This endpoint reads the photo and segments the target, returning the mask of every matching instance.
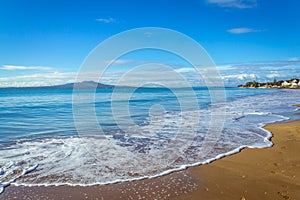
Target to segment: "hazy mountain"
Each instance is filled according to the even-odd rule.
[[[14,89],[21,88],[36,89],[41,88],[48,89],[46,88],[63,89],[73,89],[73,87],[85,89],[92,88],[113,88],[116,86],[112,85],[108,85],[100,83],[99,83],[92,81],[82,81],[84,82],[73,83],[69,83],[60,85],[46,86],[28,87],[6,87],[9,88],[16,88]]]

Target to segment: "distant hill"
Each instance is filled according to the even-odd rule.
[[[73,89],[74,87],[79,88],[85,89],[92,88],[108,88],[121,87],[119,86],[109,85],[95,82],[93,81],[82,81],[84,82],[73,83],[69,83],[60,85],[46,86],[28,87],[6,87],[6,89],[16,89],[20,88],[33,89]]]
[[[51,86],[47,86],[53,88],[54,88],[71,89],[75,87],[78,88],[86,89],[91,88],[112,88],[116,87],[112,85],[108,85],[100,83],[99,83],[92,81],[85,81],[81,82],[75,83],[70,83],[61,85]]]

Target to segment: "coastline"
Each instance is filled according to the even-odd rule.
[[[300,199],[300,184],[299,177],[300,159],[296,154],[300,149],[300,120],[298,121],[270,124],[263,127],[273,133],[272,141],[275,145],[271,148],[255,149],[245,148],[240,152],[220,159],[208,164],[187,168],[189,169],[156,178],[106,185],[83,187],[64,186],[36,187],[10,186],[5,189],[4,193],[0,195],[0,199],[12,199],[16,197],[19,199],[38,198],[59,199],[141,199],[143,198],[148,199],[253,199]]]

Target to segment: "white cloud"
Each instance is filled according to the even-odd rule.
[[[259,82],[269,82],[274,80],[275,77],[278,80],[287,80],[293,78],[299,74],[300,74],[300,61],[274,61],[270,62],[265,62],[243,63],[231,64],[231,66],[228,70],[224,69],[219,69],[221,74],[224,78],[225,85],[230,86],[236,86],[240,84],[245,84],[245,82],[251,81],[255,80]]]
[[[195,69],[193,73],[185,74],[179,72],[175,69],[163,64],[157,64],[153,65],[151,64],[139,67],[136,67],[130,70],[126,71],[114,71],[106,72],[103,76],[100,81],[101,82],[112,84],[132,86],[136,86],[134,87],[145,85],[159,86],[180,87],[187,87],[188,84],[192,85],[196,85],[194,81],[199,81],[200,77],[199,74],[195,74]],[[186,72],[187,67],[182,71]],[[195,75],[198,75],[196,79]],[[189,79],[189,81],[186,80]]]
[[[116,21],[117,20],[111,17],[108,18],[100,18],[96,19],[96,21],[104,23],[108,23],[106,24],[111,23],[115,23]]]
[[[180,69],[175,69],[176,72],[181,73],[190,73],[188,72],[193,73],[197,73],[196,69],[194,68],[178,68]]]
[[[241,74],[238,74],[223,76],[224,79],[234,79],[241,80],[245,80],[250,79],[255,80],[259,77],[255,74],[250,74],[245,73]]]
[[[229,70],[233,69],[233,66],[229,65],[220,65],[216,66],[217,70],[221,70],[219,71],[225,70]]]
[[[119,66],[130,65],[134,65],[145,64],[146,62],[139,61],[133,60],[117,59],[115,60],[108,60],[103,63],[106,65]]]
[[[64,84],[69,82],[73,82],[75,80],[76,74],[75,72],[63,72],[65,73],[57,72],[50,72],[46,73],[39,73],[24,75],[16,76],[4,77],[0,77],[0,87],[10,87],[39,86],[44,86],[51,85]]]
[[[153,33],[151,32],[146,32],[144,33],[146,37],[152,37]]]
[[[222,7],[229,7],[243,9],[256,7],[257,5],[257,0],[207,0],[208,3],[215,4]]]
[[[289,60],[287,61],[294,62],[300,61],[300,58],[298,57],[293,57],[289,59],[287,59]]]
[[[177,65],[161,62],[153,62],[137,60],[121,59],[117,59],[113,60],[107,60],[103,62],[104,65],[115,66],[127,66],[132,67],[141,65],[150,64],[156,65],[158,64],[167,65],[175,67],[182,67],[182,65]],[[183,68],[185,68],[184,66]]]
[[[26,66],[10,65],[3,65],[1,69],[0,67],[0,69],[5,70],[32,70],[47,71],[55,71],[55,69],[50,67],[38,66]]]
[[[175,66],[167,63],[151,63],[144,61],[119,59],[106,62],[113,64],[111,65],[126,66],[105,71],[100,79],[99,75],[97,71],[84,72],[78,77],[77,81],[84,81],[89,80],[98,81],[107,84],[117,84],[119,80],[123,79],[123,82],[118,84],[128,85],[133,86],[143,82],[152,82],[170,84],[176,87],[182,85],[182,82],[178,82],[178,78],[176,74],[179,74],[186,78],[188,82],[195,86],[202,86],[206,83],[203,82],[203,76],[196,71],[195,68],[182,65]],[[273,79],[282,80],[293,78],[300,73],[300,61],[286,61],[259,62],[253,63],[240,63],[216,66],[220,73],[226,86],[235,86],[250,81],[256,80],[259,82],[266,82],[273,81]],[[45,71],[34,71],[38,68],[20,66],[16,67],[6,67],[6,70],[21,70],[30,69],[32,70],[23,71],[17,75],[16,71],[8,72],[11,76],[0,76],[0,87],[41,86],[63,84],[76,81],[77,72],[60,72],[50,67],[48,68],[54,71],[48,71],[43,67],[41,68]],[[201,68],[200,73],[208,74],[212,74],[206,71],[212,68]],[[170,66],[171,70],[160,67],[161,65]]]
[[[260,30],[249,28],[232,28],[234,29],[230,29],[226,31],[233,34],[238,34],[251,33],[258,32],[262,32],[262,30]]]
[[[267,78],[272,79],[280,77],[280,74],[278,72],[274,71],[275,72],[271,72],[271,73],[266,75]]]

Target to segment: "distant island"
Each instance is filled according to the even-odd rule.
[[[238,85],[239,88],[276,88],[293,89],[300,89],[300,80],[295,78],[296,79],[284,80],[277,81],[275,78],[273,82],[261,83],[255,81],[251,82],[248,82],[244,85]]]
[[[92,81],[82,81],[84,82],[70,83],[58,85],[46,86],[38,86],[20,87],[10,87],[0,88],[1,89],[17,89],[21,88],[32,89],[71,89],[75,88],[80,89],[99,88],[107,88],[124,87],[122,86],[117,86],[105,84],[99,83]]]

